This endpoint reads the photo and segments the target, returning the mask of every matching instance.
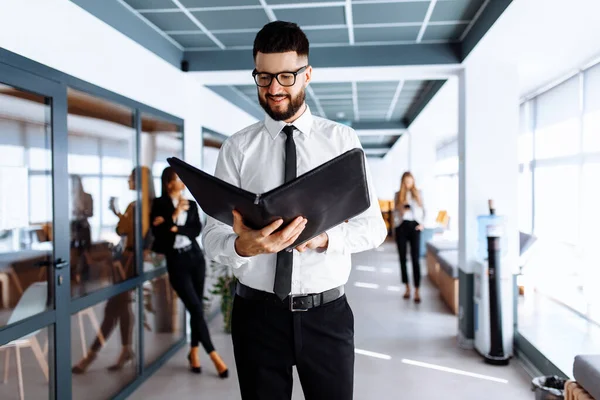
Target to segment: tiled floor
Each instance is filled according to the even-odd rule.
[[[535,396],[530,390],[529,378],[515,359],[508,367],[494,367],[485,364],[475,352],[459,349],[456,343],[457,319],[448,312],[435,290],[424,277],[422,291],[423,302],[419,305],[402,299],[395,246],[387,242],[381,249],[356,255],[353,259],[353,271],[347,289],[348,297],[355,314],[356,348],[389,356],[387,360],[357,353],[355,369],[355,400],[383,399],[510,400],[531,400]],[[203,373],[198,376],[188,372],[185,360],[187,349],[182,350],[136,391],[130,399],[240,399],[230,337],[222,332],[222,322],[220,316],[210,323],[215,345],[229,365],[232,376],[226,380],[218,379],[207,355],[202,355]],[[303,399],[302,389],[297,378],[294,385],[294,400]],[[378,288],[360,287],[360,283],[375,284]]]

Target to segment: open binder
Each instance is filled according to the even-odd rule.
[[[366,178],[364,152],[359,148],[355,148],[274,189],[264,193],[253,193],[237,187],[204,172],[175,157],[166,159],[187,187],[203,211],[210,216],[228,225],[233,226],[232,209],[236,210],[242,215],[245,225],[253,229],[261,229],[281,217],[284,221],[279,231],[299,215],[307,219],[306,227],[297,240],[287,248],[291,249],[303,243],[365,211],[371,205]]]

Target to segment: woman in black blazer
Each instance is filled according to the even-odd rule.
[[[153,252],[165,254],[170,283],[185,305],[190,314],[191,342],[191,349],[188,357],[191,371],[201,373],[198,345],[201,343],[215,365],[220,378],[225,378],[229,375],[227,367],[215,350],[211,340],[204,316],[203,296],[206,267],[204,256],[196,240],[202,229],[197,204],[184,198],[181,192],[186,188],[171,166],[167,167],[162,174],[162,196],[154,200],[151,213],[152,229],[154,235]]]

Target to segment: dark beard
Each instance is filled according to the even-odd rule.
[[[268,103],[267,97],[270,96],[267,94],[264,99],[259,94],[258,96],[260,105],[271,118],[276,121],[280,121],[289,119],[295,115],[302,107],[305,101],[305,91],[303,88],[300,93],[294,98],[287,94],[285,96],[289,99],[291,99],[286,110],[282,112],[276,112],[271,109]]]

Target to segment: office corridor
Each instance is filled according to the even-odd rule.
[[[355,370],[355,400],[381,399],[512,400],[531,400],[534,395],[529,389],[529,378],[515,359],[508,367],[487,366],[475,352],[459,349],[456,344],[457,320],[446,308],[426,278],[423,282],[421,305],[402,299],[403,289],[400,284],[398,261],[395,245],[390,240],[377,250],[355,255],[353,259],[353,270],[346,291],[355,315],[355,342],[357,351]],[[207,355],[202,355],[203,373],[198,376],[188,372],[186,362],[187,347],[183,349],[137,390],[130,398],[143,400],[172,398],[183,399],[240,399],[230,337],[222,333],[222,320],[220,315],[210,323],[215,345],[229,365],[231,377],[224,381],[218,378]],[[293,400],[303,399],[302,390],[296,375]]]

